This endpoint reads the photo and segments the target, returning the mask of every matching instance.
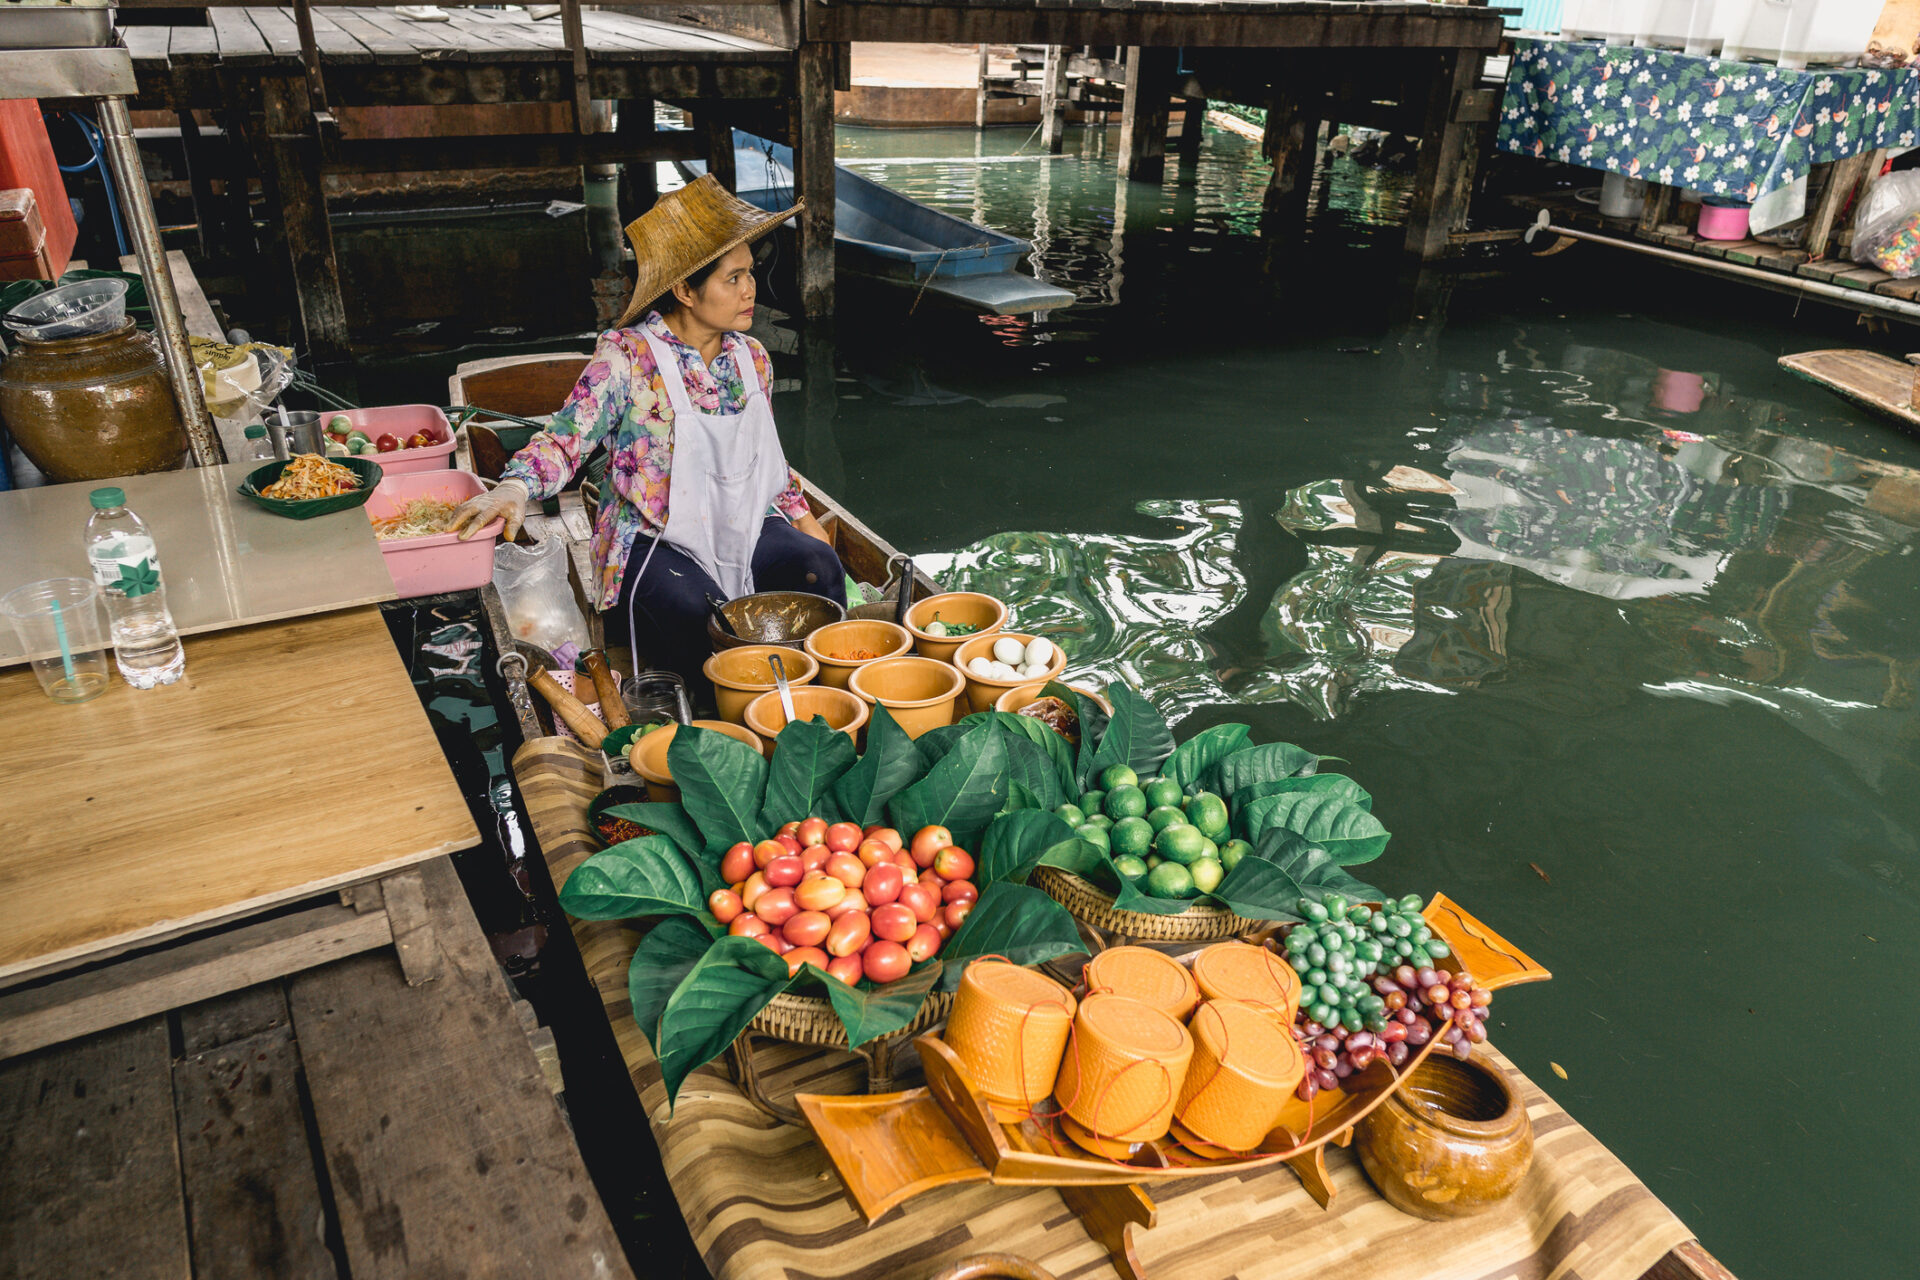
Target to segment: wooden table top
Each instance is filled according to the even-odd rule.
[[[47,699],[27,667],[0,670],[0,812],[8,817],[0,844],[0,981],[319,894],[474,845],[479,835],[378,609],[359,609],[186,639],[186,674],[173,686],[138,692],[116,678],[99,698],[74,706]]]

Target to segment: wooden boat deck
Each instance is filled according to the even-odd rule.
[[[1866,408],[1915,429],[1920,429],[1920,411],[1912,404],[1916,372],[1914,364],[1879,353],[1853,349],[1836,349],[1798,353],[1779,358],[1778,365],[1789,372],[1822,386]]]

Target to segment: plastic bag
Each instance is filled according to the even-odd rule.
[[[589,632],[577,604],[570,580],[568,556],[565,541],[550,537],[528,548],[504,542],[495,547],[493,581],[501,596],[513,637],[553,655],[557,666],[570,670],[575,656],[590,645]]]
[[[1874,185],[1856,218],[1852,254],[1854,261],[1877,268],[1897,278],[1910,278],[1920,275],[1920,170],[1907,170],[1887,175]]]

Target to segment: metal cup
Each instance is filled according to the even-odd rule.
[[[322,415],[314,411],[287,411],[284,418],[284,428],[290,455],[306,453],[325,456],[325,437],[322,425]]]

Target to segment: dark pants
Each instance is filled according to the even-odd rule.
[[[706,633],[707,595],[723,596],[719,586],[691,557],[662,541],[642,575],[637,572],[652,543],[644,535],[634,543],[622,585],[616,619],[607,618],[609,637],[625,635],[630,603],[635,631],[633,642],[654,666],[679,672],[697,696],[711,692],[700,668],[713,649]],[[844,569],[831,547],[795,528],[786,519],[772,515],[764,520],[751,563],[756,591],[806,591],[845,605]]]

